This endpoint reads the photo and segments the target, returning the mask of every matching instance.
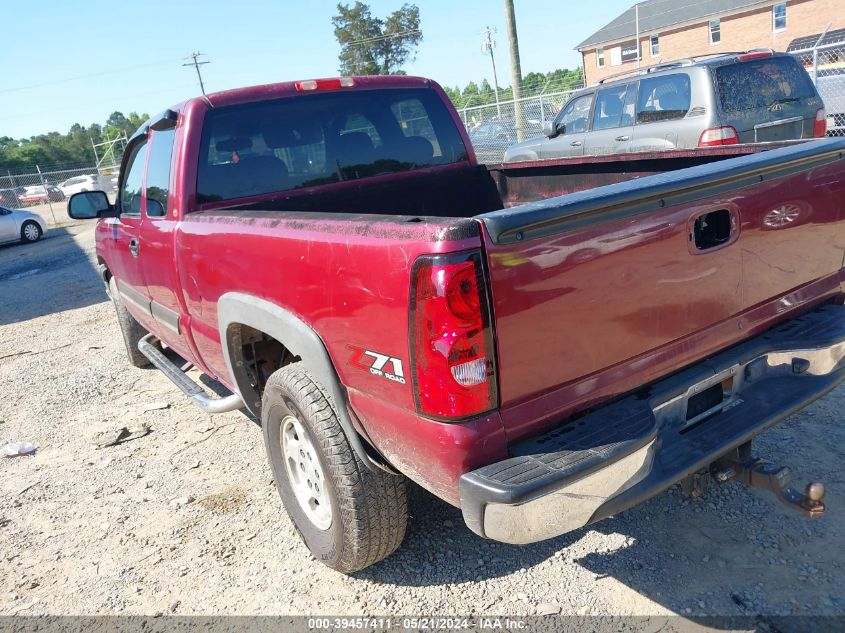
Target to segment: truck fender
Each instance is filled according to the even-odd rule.
[[[260,397],[250,383],[242,363],[235,361],[236,339],[233,335],[233,325],[245,325],[271,336],[294,355],[299,357],[306,368],[328,391],[335,404],[336,413],[350,443],[363,462],[371,469],[393,470],[376,461],[365,448],[349,414],[347,397],[323,341],[311,327],[294,314],[278,305],[254,296],[237,292],[229,292],[221,296],[218,302],[218,325],[226,365],[234,384],[246,407],[256,416],[260,417]]]

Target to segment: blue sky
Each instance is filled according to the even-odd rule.
[[[332,1],[253,0],[217,1],[138,0],[134,2],[49,0],[9,2],[3,9],[3,43],[0,56],[0,136],[25,137],[56,130],[64,133],[74,123],[103,123],[112,111],[153,113],[200,92],[194,69],[180,66],[192,50],[204,52],[211,63],[201,67],[207,92],[269,82],[337,75],[339,48],[330,22],[337,3]],[[424,37],[415,62],[405,67],[409,74],[426,76],[451,86],[492,78],[489,58],[480,52],[481,31],[487,24],[498,29],[495,54],[500,85],[510,85],[510,70],[502,0],[418,0]],[[597,0],[590,2],[551,0],[515,0],[523,73],[580,66],[580,56],[572,47],[631,5],[633,0]],[[382,18],[400,6],[404,0],[370,0],[372,12]]]

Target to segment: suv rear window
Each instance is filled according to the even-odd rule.
[[[213,109],[205,117],[197,185],[198,201],[203,202],[225,200],[362,178],[466,161],[467,153],[454,121],[436,93],[423,89],[333,92]]]
[[[765,57],[748,61],[718,67],[715,72],[718,91],[722,110],[728,112],[770,107],[773,104],[809,98],[815,95],[810,78],[801,66],[791,57]]]

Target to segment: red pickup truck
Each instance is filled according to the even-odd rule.
[[[467,525],[481,536],[509,543],[529,543],[574,530],[630,507],[680,481],[693,492],[709,474],[771,489],[784,503],[813,517],[824,511],[822,484],[811,484],[803,494],[789,487],[787,471],[751,457],[750,438],[829,391],[845,378],[845,141],[830,138],[767,151],[739,148],[485,167],[477,164],[466,131],[442,89],[430,80],[407,77],[344,77],[237,89],[191,99],[152,118],[135,133],[126,147],[115,204],[102,192],[76,193],[68,203],[72,218],[99,218],[96,233],[99,267],[117,312],[131,363],[156,366],[205,411],[247,409],[261,420],[268,458],[284,505],[315,558],[348,573],[382,560],[399,546],[406,530],[408,478],[461,509]],[[192,364],[232,392],[213,398],[184,372]]]

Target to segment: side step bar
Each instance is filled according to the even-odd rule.
[[[174,384],[200,408],[207,413],[214,414],[228,412],[242,408],[244,404],[240,396],[236,394],[220,398],[210,398],[203,388],[184,373],[180,367],[171,362],[155,345],[156,339],[151,333],[139,340],[138,347],[139,351],[157,368],[163,372]]]

